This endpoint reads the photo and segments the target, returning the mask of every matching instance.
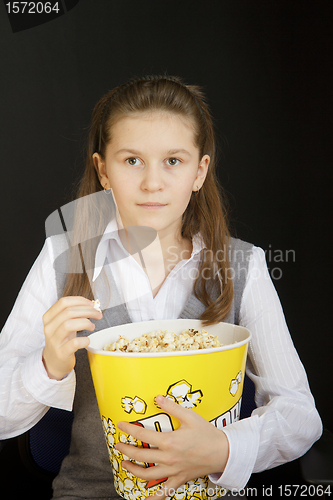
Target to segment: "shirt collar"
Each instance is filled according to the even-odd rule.
[[[97,279],[101,272],[106,260],[108,251],[109,242],[113,240],[116,242],[122,251],[129,255],[127,251],[123,246],[119,236],[117,223],[115,218],[109,222],[97,247],[95,258],[95,264],[93,278],[93,282]],[[205,248],[203,240],[199,233],[193,237],[192,242],[192,252],[189,260],[191,260]]]
[[[204,249],[206,248],[206,246],[200,233],[197,233],[192,239],[192,244],[193,250],[192,248],[191,258],[193,257]]]
[[[125,252],[118,233],[118,226],[115,218],[109,222],[97,247],[95,258],[95,264],[93,278],[93,282],[95,281],[101,272],[106,260],[108,249],[109,241],[115,240],[118,244],[123,250]]]

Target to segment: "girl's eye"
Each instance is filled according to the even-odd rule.
[[[127,159],[126,158],[126,162],[131,166],[138,166],[140,164],[140,160],[138,158],[132,157]]]
[[[168,157],[167,162],[170,166],[173,166],[178,165],[179,162],[180,164],[180,160],[176,158],[169,158]]]

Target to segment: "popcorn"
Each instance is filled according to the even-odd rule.
[[[219,342],[218,337],[211,334],[204,330],[200,331],[193,329],[187,329],[178,334],[167,331],[158,330],[145,334],[130,341],[124,336],[120,335],[117,341],[104,346],[104,350],[119,352],[159,352],[186,351],[200,349],[204,349],[216,347],[220,347],[224,345]]]
[[[92,301],[94,305],[94,309],[100,312],[102,312],[101,310],[101,306],[99,300],[97,299],[98,300],[94,300]]]

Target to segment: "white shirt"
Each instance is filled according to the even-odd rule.
[[[280,302],[269,275],[262,248],[254,247],[249,264],[249,270],[240,308],[240,324],[248,328],[252,334],[248,355],[247,372],[256,383],[256,402],[258,406],[250,418],[240,420],[224,428],[229,441],[230,453],[224,473],[210,475],[212,481],[228,489],[241,489],[245,486],[252,472],[258,472],[294,459],[305,453],[322,432],[322,425],[309,389],[306,374],[291,340]],[[0,440],[21,434],[33,426],[51,406],[71,411],[75,392],[75,371],[70,372],[61,382],[49,379],[42,363],[42,354],[44,343],[42,316],[58,300],[53,263],[55,258],[49,237],[26,279],[0,336]],[[193,239],[193,251],[190,259],[179,262],[168,276],[154,299],[147,276],[133,257],[128,257],[126,267],[119,254],[125,252],[118,237],[113,233],[111,240],[106,236],[108,227],[96,252],[96,262],[103,262],[106,256],[112,263],[112,270],[118,288],[126,299],[126,291],[122,284],[138,283],[140,294],[125,303],[132,322],[150,319],[177,318],[184,307],[191,291],[201,249],[200,239]],[[94,278],[97,285],[100,269],[96,270]]]
[[[96,251],[95,268],[92,282],[97,284],[96,298],[98,295],[98,278],[106,259],[111,263],[112,272],[120,294],[122,303],[125,304],[132,322],[162,319],[178,318],[182,311],[193,289],[194,278],[197,272],[202,246],[201,240],[198,236],[194,237],[192,243],[193,249],[190,259],[178,262],[168,275],[155,297],[153,297],[151,284],[148,277],[136,259],[125,250],[118,235],[116,222],[112,220],[107,227]],[[158,242],[154,242],[155,248],[154,257],[159,256],[160,265],[154,267],[151,274],[149,272],[149,256],[146,251],[142,249],[142,259],[148,269],[148,273],[154,276],[156,285],[163,281],[165,274],[162,251]],[[102,310],[110,307],[110,303],[101,301]],[[170,248],[170,254],[176,256]],[[159,275],[160,281],[156,278],[155,274]]]

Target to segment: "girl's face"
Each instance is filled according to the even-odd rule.
[[[100,178],[101,185],[106,189],[112,188],[123,226],[148,226],[158,231],[160,236],[171,234],[179,236],[182,216],[188,205],[192,192],[200,189],[205,179],[210,158],[206,155],[199,159],[199,151],[194,142],[194,132],[191,120],[172,113],[154,111],[147,113],[141,113],[120,119],[112,128],[112,138],[106,149],[104,161],[97,152],[93,155],[94,163]]]

